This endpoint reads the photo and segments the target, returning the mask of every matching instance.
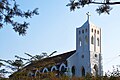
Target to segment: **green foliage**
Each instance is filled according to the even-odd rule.
[[[19,7],[19,6],[16,1],[17,0],[0,0],[0,28],[4,28],[2,27],[6,25],[4,24],[11,24],[13,27],[14,31],[19,33],[19,35],[25,35],[26,33],[26,31],[28,27],[29,23],[25,22],[25,21],[20,23],[14,20],[14,18],[18,17],[22,18],[26,18],[26,19],[30,18],[35,15],[39,15],[38,10],[38,8],[37,8],[32,11],[28,10],[29,11],[22,11]]]
[[[113,0],[70,0],[70,4],[69,2],[66,6],[70,6],[70,11],[73,11],[77,8],[78,9],[85,6],[85,5],[96,4],[100,5],[101,3],[101,6],[100,6],[96,9],[97,13],[102,14],[100,13],[105,13],[110,14],[110,11],[113,9],[109,6],[111,5],[115,5],[120,4],[119,0],[118,2]]]

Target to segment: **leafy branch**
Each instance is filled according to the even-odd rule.
[[[70,11],[75,11],[73,10],[78,9],[85,6],[86,5],[95,4],[100,5],[102,6],[100,6],[96,9],[97,13],[102,14],[102,13],[106,13],[109,14],[112,9],[110,6],[111,5],[115,5],[120,4],[119,0],[117,3],[117,1],[109,0],[102,0],[102,3],[101,0],[70,0],[70,4],[69,2],[66,6],[69,6],[70,7]]]
[[[38,10],[38,8],[37,8],[32,11],[28,10],[29,11],[22,11],[19,7],[19,6],[16,1],[17,0],[1,0],[0,3],[0,28],[4,28],[2,27],[6,25],[3,24],[11,24],[13,26],[13,30],[19,34],[20,35],[25,35],[26,33],[26,31],[28,28],[29,23],[25,22],[27,21],[23,21],[23,23],[19,23],[19,22],[14,20],[14,18],[19,17],[29,19],[27,18],[32,18],[32,16],[37,15],[39,15]]]

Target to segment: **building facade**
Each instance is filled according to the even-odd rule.
[[[24,67],[23,69],[19,70],[19,72],[24,72],[28,75],[37,76],[37,74],[39,74],[49,72],[57,71],[58,76],[59,75],[64,74],[70,76],[74,76],[79,77],[84,76],[89,73],[89,74],[93,74],[91,75],[95,76],[97,75],[102,76],[103,72],[102,69],[102,65],[101,48],[101,28],[98,27],[89,21],[89,16],[88,19],[81,27],[76,28],[76,50],[75,50],[58,55],[57,56],[49,57],[36,61],[34,62],[36,63],[32,63]],[[11,77],[14,76],[15,72]]]
[[[92,23],[89,20],[89,18],[81,27],[77,28],[76,29],[76,50],[75,54],[74,54],[67,59],[68,63],[68,69],[69,67],[71,71],[69,72],[75,73],[72,75],[79,76],[84,76],[88,73],[94,75],[94,76],[98,75],[102,75],[102,64],[101,60],[102,62],[101,51],[101,28],[100,28],[96,26]]]

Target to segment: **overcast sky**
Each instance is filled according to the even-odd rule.
[[[15,59],[14,56],[14,55],[18,55],[24,57],[28,57],[23,53],[27,52],[33,55],[39,54],[43,52],[47,52],[48,54],[56,50],[59,53],[56,53],[56,55],[61,53],[73,50],[77,49],[76,48],[76,28],[81,26],[85,23],[87,19],[86,14],[88,12],[90,12],[91,16],[90,17],[90,21],[96,25],[96,26],[101,27],[102,31],[102,47],[103,65],[104,71],[110,70],[111,69],[113,65],[120,65],[120,57],[117,56],[120,55],[120,12],[119,5],[113,6],[112,5],[113,9],[110,13],[110,15],[104,14],[103,14],[99,16],[95,10],[97,7],[97,5],[90,5],[80,9],[73,12],[70,12],[69,7],[66,7],[66,4],[70,1],[68,0],[20,0],[19,3],[21,9],[26,10],[30,9],[32,10],[35,8],[39,8],[39,15],[25,21],[31,22],[28,30],[27,31],[27,35],[25,36],[20,36],[16,33],[13,30],[11,25],[5,25],[4,28],[0,29],[0,43],[1,47],[0,48],[0,58],[5,59]],[[21,22],[22,21],[24,21],[24,19],[15,19]]]

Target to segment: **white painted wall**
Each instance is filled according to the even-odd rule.
[[[98,67],[98,71],[99,73],[97,74],[100,74],[100,70],[102,69],[99,69],[100,63],[99,54],[101,54],[101,29],[96,26],[95,25],[91,23],[88,20],[83,24],[84,25],[76,29],[76,53],[72,55],[72,56],[67,59],[68,63],[68,66],[71,70],[72,66],[75,66],[76,68],[76,76],[82,76],[81,69],[82,65],[85,69],[85,73],[94,73],[94,67],[95,63]],[[91,44],[91,39],[92,35],[94,38],[94,44]],[[99,46],[96,44],[98,44],[97,39],[98,37],[99,39]],[[95,58],[95,53],[98,56],[96,57]],[[99,31],[99,34],[96,32]],[[84,58],[81,57],[84,55]],[[93,32],[91,31],[93,28]],[[86,41],[86,37],[87,35],[87,39]],[[94,75],[96,74],[92,74]]]

